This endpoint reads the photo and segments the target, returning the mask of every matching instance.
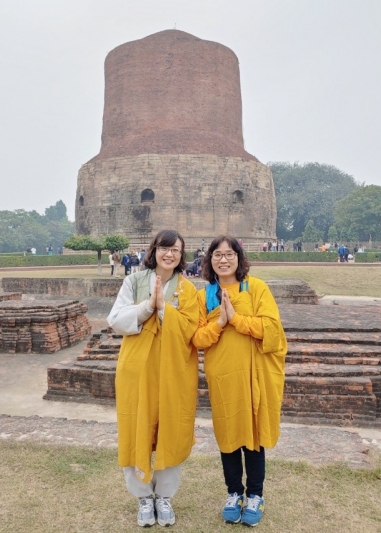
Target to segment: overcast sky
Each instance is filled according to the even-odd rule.
[[[0,210],[35,209],[40,212],[60,199],[67,205],[69,218],[73,220],[77,175],[80,167],[100,151],[104,90],[104,60],[108,52],[120,44],[175,27],[201,38],[221,43],[234,50],[240,62],[245,148],[264,163],[272,161],[331,163],[360,182],[381,185],[381,0],[32,0],[0,0]]]

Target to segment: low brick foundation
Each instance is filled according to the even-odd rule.
[[[9,292],[15,291],[25,294],[42,294],[56,296],[67,296],[79,298],[84,297],[116,297],[124,278],[94,279],[70,278],[10,278],[2,278],[2,289]],[[278,304],[282,303],[297,304],[318,304],[318,299],[316,293],[305,281],[296,279],[288,280],[271,280],[267,282],[272,293]],[[189,278],[192,283],[199,289],[205,286],[205,281],[199,278]]]
[[[280,310],[288,341],[288,352],[286,360],[286,378],[283,405],[283,419],[290,422],[381,426],[381,308],[335,306],[281,305]],[[64,361],[48,369],[48,391],[44,398],[49,399],[103,403],[114,403],[115,392],[114,379],[121,338],[109,328],[93,335],[84,352],[74,361]],[[199,354],[199,385],[198,408],[210,408],[207,386],[203,369],[203,354]]]
[[[22,299],[22,294],[20,293],[6,293],[0,292],[0,302],[7,301],[17,301]]]
[[[6,301],[0,303],[0,351],[11,353],[53,353],[63,348],[69,347],[83,339],[90,333],[91,329],[89,322],[86,316],[87,306],[77,301],[53,301],[45,302]]]

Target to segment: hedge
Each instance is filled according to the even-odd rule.
[[[370,252],[356,253],[355,256],[355,262],[358,263],[372,263],[381,262],[381,251],[376,251],[378,252]]]
[[[320,262],[337,262],[338,256],[336,252],[248,252],[249,261],[262,262],[312,262],[316,263]]]
[[[23,267],[56,266],[85,265],[94,265],[98,264],[98,259],[97,254],[71,254],[69,255],[42,255],[10,256],[0,255],[0,268],[9,267]],[[109,262],[107,254],[102,254],[102,264],[108,264]]]

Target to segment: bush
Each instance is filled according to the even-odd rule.
[[[11,267],[22,267],[59,266],[82,265],[97,265],[98,261],[97,254],[71,254],[69,255],[54,255],[50,256],[42,255],[25,255],[27,256],[20,255],[16,256],[14,255],[10,256],[0,255],[0,268]],[[102,254],[102,264],[108,264],[109,262],[107,254]]]
[[[376,251],[378,252],[372,252],[356,253],[355,256],[355,262],[358,263],[372,263],[381,262],[381,251]]]

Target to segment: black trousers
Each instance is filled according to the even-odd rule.
[[[225,453],[221,452],[221,457],[226,485],[229,493],[243,494],[245,490],[242,480],[243,476],[243,468],[242,451],[245,459],[246,481],[246,496],[257,495],[262,497],[263,493],[263,487],[265,476],[265,449],[261,446],[259,452],[248,450],[245,446],[230,453]]]

